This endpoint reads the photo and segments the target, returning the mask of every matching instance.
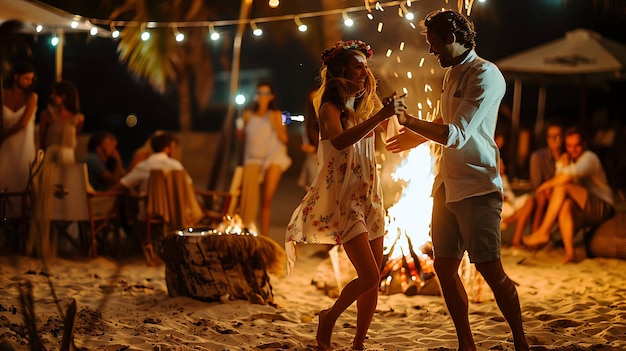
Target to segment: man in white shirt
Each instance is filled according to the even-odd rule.
[[[558,217],[559,228],[565,251],[564,263],[576,261],[573,239],[576,230],[588,226],[596,226],[614,215],[615,211],[613,195],[604,170],[600,161],[596,154],[586,149],[586,142],[581,131],[574,126],[565,132],[565,143],[566,153],[557,166],[557,174],[543,183],[536,189],[536,193],[551,189],[552,193],[544,219],[538,229],[528,236],[523,238],[523,242],[527,247],[536,248],[549,242],[551,228]]]
[[[142,194],[146,192],[148,180],[151,170],[185,170],[181,162],[171,157],[172,150],[179,141],[171,134],[165,133],[152,137],[150,141],[153,152],[147,159],[139,163],[123,177],[119,181],[113,188],[118,189],[122,188]],[[187,179],[191,183],[191,178]]]
[[[444,78],[442,97],[442,116],[433,122],[416,119],[405,112],[397,119],[406,127],[402,133],[389,139],[387,148],[393,152],[398,152],[427,140],[437,143],[435,180],[433,186],[433,205],[431,231],[434,254],[434,266],[447,307],[456,328],[459,350],[472,351],[476,349],[468,318],[468,297],[458,273],[458,269],[465,251],[492,290],[500,310],[511,327],[516,351],[527,351],[529,347],[523,328],[520,304],[514,283],[504,272],[500,258],[501,241],[500,234],[500,224],[502,207],[502,180],[499,173],[499,151],[494,139],[499,105],[505,93],[506,85],[502,74],[494,64],[479,57],[474,50],[476,33],[473,24],[463,15],[454,11],[437,11],[428,15],[422,25],[431,53],[436,56],[443,68],[449,67]]]

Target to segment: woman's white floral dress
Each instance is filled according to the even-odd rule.
[[[370,240],[384,235],[384,212],[381,187],[376,167],[374,144],[375,138],[373,132],[356,143],[342,150],[336,150],[328,140],[321,140],[318,149],[319,172],[300,204],[295,210],[287,227],[285,248],[287,252],[289,272],[295,263],[295,244],[299,242],[306,243],[342,244],[367,231]]]

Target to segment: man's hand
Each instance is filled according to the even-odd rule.
[[[395,135],[391,137],[386,140],[386,149],[391,152],[396,153],[402,152],[415,147],[428,140],[408,129],[403,127],[399,130],[399,134]]]

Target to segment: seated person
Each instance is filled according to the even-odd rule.
[[[124,189],[141,194],[145,193],[147,187],[148,179],[152,170],[185,170],[181,162],[171,157],[173,150],[177,149],[178,141],[175,136],[169,133],[162,133],[151,138],[150,142],[153,153],[146,159],[140,162],[123,177],[118,182],[115,186],[116,189]],[[187,176],[189,184],[192,183],[191,177]]]
[[[535,151],[531,154],[530,161],[530,176],[531,192],[518,212],[516,216],[517,222],[513,236],[512,243],[513,246],[522,246],[522,235],[529,219],[532,217],[531,230],[535,231],[539,228],[546,210],[551,194],[551,189],[535,193],[537,188],[544,182],[554,176],[556,172],[556,164],[563,152],[563,129],[560,124],[550,123],[546,129],[546,146]]]
[[[104,131],[94,133],[89,139],[87,146],[89,152],[84,161],[87,165],[89,181],[90,184],[95,191],[102,191],[110,189],[124,174],[125,170],[119,153],[117,149],[117,140],[114,134]]]
[[[503,185],[503,200],[501,216],[501,231],[505,231],[509,225],[517,221],[519,226],[520,220],[526,220],[520,216],[523,211],[520,211],[529,201],[530,194],[524,194],[517,196],[512,189],[505,171],[505,165],[501,160],[500,165],[500,173]]]
[[[552,194],[543,220],[539,228],[530,235],[522,239],[525,246],[536,248],[549,242],[550,236],[550,230],[557,219],[561,236],[565,250],[565,256],[562,263],[572,262],[576,260],[573,241],[575,231],[581,228],[598,225],[614,215],[615,211],[613,195],[604,170],[600,161],[596,154],[586,149],[586,142],[582,133],[577,127],[566,130],[565,141],[566,153],[564,157],[565,162],[562,169],[557,171],[556,175],[543,183],[537,188],[535,194],[552,189]]]

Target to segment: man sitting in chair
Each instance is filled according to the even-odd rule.
[[[95,191],[102,191],[107,190],[116,183],[126,172],[119,153],[117,149],[117,139],[115,135],[106,131],[100,131],[93,134],[89,139],[87,147],[89,153],[84,160],[87,165],[89,182]]]
[[[123,177],[119,181],[114,187],[114,189],[124,189],[136,192],[140,194],[145,194],[147,187],[149,177],[152,170],[161,170],[165,171],[176,170],[185,170],[181,162],[171,157],[173,149],[177,148],[179,144],[178,139],[173,135],[169,133],[163,133],[151,138],[150,143],[154,152],[145,160],[139,163]],[[187,182],[192,185],[192,180],[187,174]]]

